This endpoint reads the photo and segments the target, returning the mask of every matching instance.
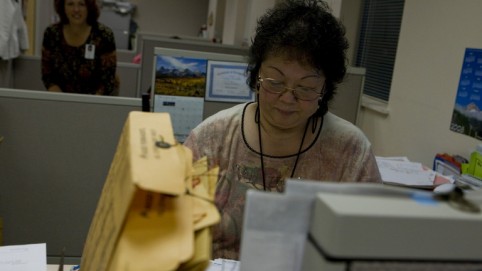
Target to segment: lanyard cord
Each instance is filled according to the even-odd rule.
[[[263,188],[265,192],[266,190],[265,170],[264,163],[264,156],[263,152],[261,135],[260,114],[259,105],[257,105],[255,116],[258,128],[258,134],[260,153],[261,170],[262,172]],[[295,162],[291,173],[290,178],[293,178],[299,159],[303,145],[306,135],[307,129],[312,118],[313,117],[310,117],[307,122],[305,126],[304,133],[297,153]],[[320,126],[320,130],[321,132],[321,128]],[[315,121],[317,120],[312,120]]]

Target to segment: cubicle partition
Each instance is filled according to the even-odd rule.
[[[141,111],[141,98],[110,97],[8,89],[0,89],[0,137],[4,137],[0,149],[0,216],[3,221],[3,245],[47,243],[48,262],[55,263],[64,247],[68,262],[79,263],[88,230],[124,124],[130,111]]]
[[[233,55],[247,56],[249,48],[236,46],[219,44],[182,37],[180,39],[157,35],[143,33],[139,33],[136,47],[142,58],[141,64],[137,64],[124,62],[118,62],[118,73],[120,80],[120,91],[119,96],[139,98],[151,87],[152,83],[154,54],[155,48],[168,48]],[[331,105],[331,111],[336,114],[356,124],[365,75],[365,69],[361,68],[349,67],[346,78],[343,83],[339,85],[336,95]],[[11,82],[11,87],[16,89],[45,90],[41,81],[40,64],[40,56],[21,56],[13,61],[12,77],[4,78],[0,75],[0,80],[6,81]],[[204,119],[221,110],[231,107],[235,104],[228,102],[204,101],[203,119]],[[5,84],[0,84],[1,86],[9,85],[5,81]]]
[[[139,33],[137,46],[141,53],[142,57],[142,62],[138,89],[141,93],[137,94],[139,98],[144,93],[148,91],[152,84],[155,48],[168,48],[194,51],[218,53],[230,55],[238,55],[247,57],[248,53],[248,48],[244,47],[225,45],[200,41],[183,39],[171,38],[163,36]],[[330,106],[332,112],[356,125],[359,110],[365,75],[365,68],[348,67],[347,71],[347,75],[343,83],[338,86],[337,93]],[[221,110],[231,107],[235,103],[225,102],[204,101],[204,106],[203,117],[204,119]]]
[[[46,91],[41,79],[41,56],[22,56],[13,60],[12,66],[11,78],[7,78],[12,81],[11,87],[16,89],[35,90],[39,90]],[[119,96],[124,97],[139,97],[137,89],[138,85],[138,79],[140,76],[140,64],[137,64],[125,62],[117,62],[117,75],[119,76],[120,82]]]
[[[358,124],[358,119],[361,103],[361,101],[365,79],[365,68],[348,67],[347,72],[345,78],[342,83],[338,85],[333,99],[329,105],[329,111],[344,119],[349,121],[356,125]]]
[[[152,83],[154,56],[155,47],[177,49],[193,51],[207,52],[234,55],[247,56],[248,52],[247,48],[243,47],[213,43],[202,41],[172,38],[155,35],[143,34],[141,33],[137,35],[139,40],[138,45],[141,49],[142,61],[141,70],[141,74],[139,82],[139,89],[141,94],[147,92]],[[206,101],[204,103],[203,119],[221,110],[232,106],[233,103]]]
[[[142,58],[142,62],[140,84],[139,90],[142,92],[146,92],[152,84],[152,71],[154,60],[154,51],[156,47],[168,48],[195,51],[218,53],[222,54],[248,56],[248,48],[230,45],[226,45],[193,40],[171,38],[162,36],[139,33],[138,36],[138,45]]]

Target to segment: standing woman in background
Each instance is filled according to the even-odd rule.
[[[118,95],[118,82],[116,78],[116,67],[117,61],[115,40],[111,29],[97,21],[100,13],[96,0],[54,0],[55,10],[61,21],[48,27],[44,33],[42,48],[42,80],[48,91],[59,92],[104,95]]]

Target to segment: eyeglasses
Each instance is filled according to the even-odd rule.
[[[274,94],[283,94],[288,91],[290,91],[296,99],[306,101],[311,101],[317,99],[323,95],[324,86],[320,91],[314,88],[306,87],[299,86],[295,88],[286,87],[284,82],[279,81],[272,78],[264,78],[258,77],[258,82],[259,80],[261,86],[267,91]]]

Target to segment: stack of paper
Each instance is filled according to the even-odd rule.
[[[453,182],[453,180],[446,176],[443,176],[417,162],[411,162],[405,157],[376,157],[377,162],[383,182],[387,184],[390,184],[423,188],[432,188],[437,185],[442,183]]]
[[[471,188],[472,189],[477,190],[481,188],[482,188],[482,180],[469,174],[461,174],[461,175],[457,177],[456,181],[460,184],[464,184]]]

